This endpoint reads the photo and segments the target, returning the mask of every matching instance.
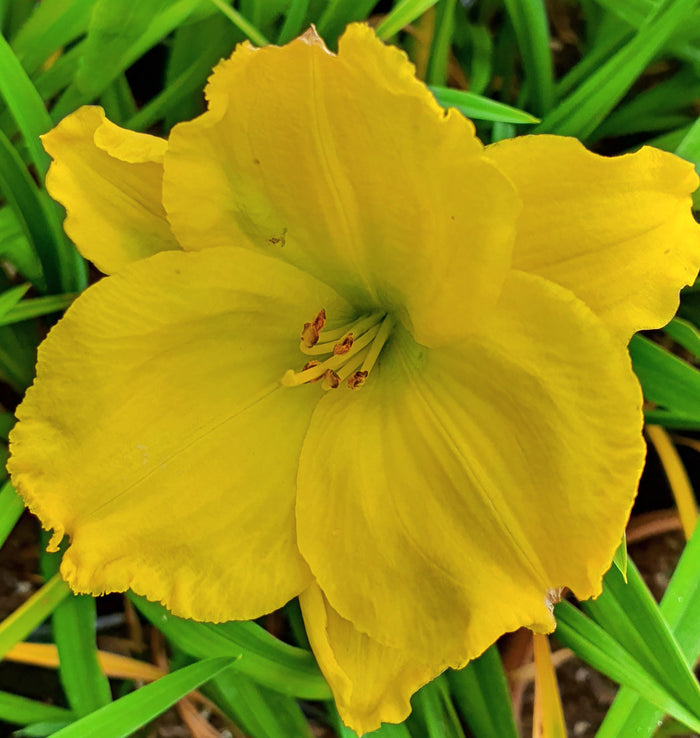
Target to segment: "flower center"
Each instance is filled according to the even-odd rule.
[[[300,371],[288,370],[281,380],[283,385],[292,387],[323,380],[322,388],[326,390],[338,388],[343,381],[351,389],[359,389],[364,383],[375,364],[384,345],[390,336],[394,323],[393,318],[385,312],[380,311],[363,315],[353,322],[336,329],[324,331],[326,316],[325,310],[321,310],[311,323],[305,323],[301,334],[300,349],[303,354],[321,357],[308,361]]]

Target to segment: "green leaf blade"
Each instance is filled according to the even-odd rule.
[[[219,674],[233,663],[232,658],[220,657],[201,661],[173,672],[142,688],[94,712],[53,734],[55,738],[86,738],[86,736],[98,736],[102,738],[127,738],[140,728],[187,694]]]

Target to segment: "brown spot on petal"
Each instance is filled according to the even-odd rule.
[[[273,245],[280,245],[280,247],[284,247],[286,243],[286,233],[287,231],[285,227],[280,236],[275,236],[268,238],[268,242]]]

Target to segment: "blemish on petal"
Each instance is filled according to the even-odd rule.
[[[312,46],[319,46],[327,53],[332,56],[336,56],[327,47],[322,37],[318,33],[314,24],[311,24],[309,28],[304,33],[299,36],[297,40]]]
[[[274,236],[269,238],[268,241],[271,245],[278,245],[283,248],[286,244],[286,235],[287,229],[285,228],[282,232],[280,236]]]
[[[545,604],[548,609],[552,612],[555,605],[561,601],[565,587],[549,588],[545,594]]]

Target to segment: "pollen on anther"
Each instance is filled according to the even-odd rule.
[[[364,384],[367,378],[369,373],[368,371],[358,370],[351,375],[347,380],[348,387],[353,390],[358,389]]]
[[[334,345],[333,350],[333,355],[342,355],[348,353],[352,347],[354,342],[354,338],[352,333],[349,333],[340,341]]]
[[[336,372],[331,369],[329,369],[325,372],[323,386],[322,384],[323,389],[336,389],[340,384],[340,378]]]
[[[311,360],[303,366],[301,371],[305,371],[312,368],[319,366],[322,362],[315,360]],[[315,378],[308,381],[308,383],[314,383],[320,381],[325,376],[323,375]]]
[[[316,316],[312,322],[308,323],[304,323],[303,329],[301,335],[301,339],[303,343],[307,348],[311,348],[318,342],[320,333],[325,325],[326,319],[326,314],[323,308]]]

